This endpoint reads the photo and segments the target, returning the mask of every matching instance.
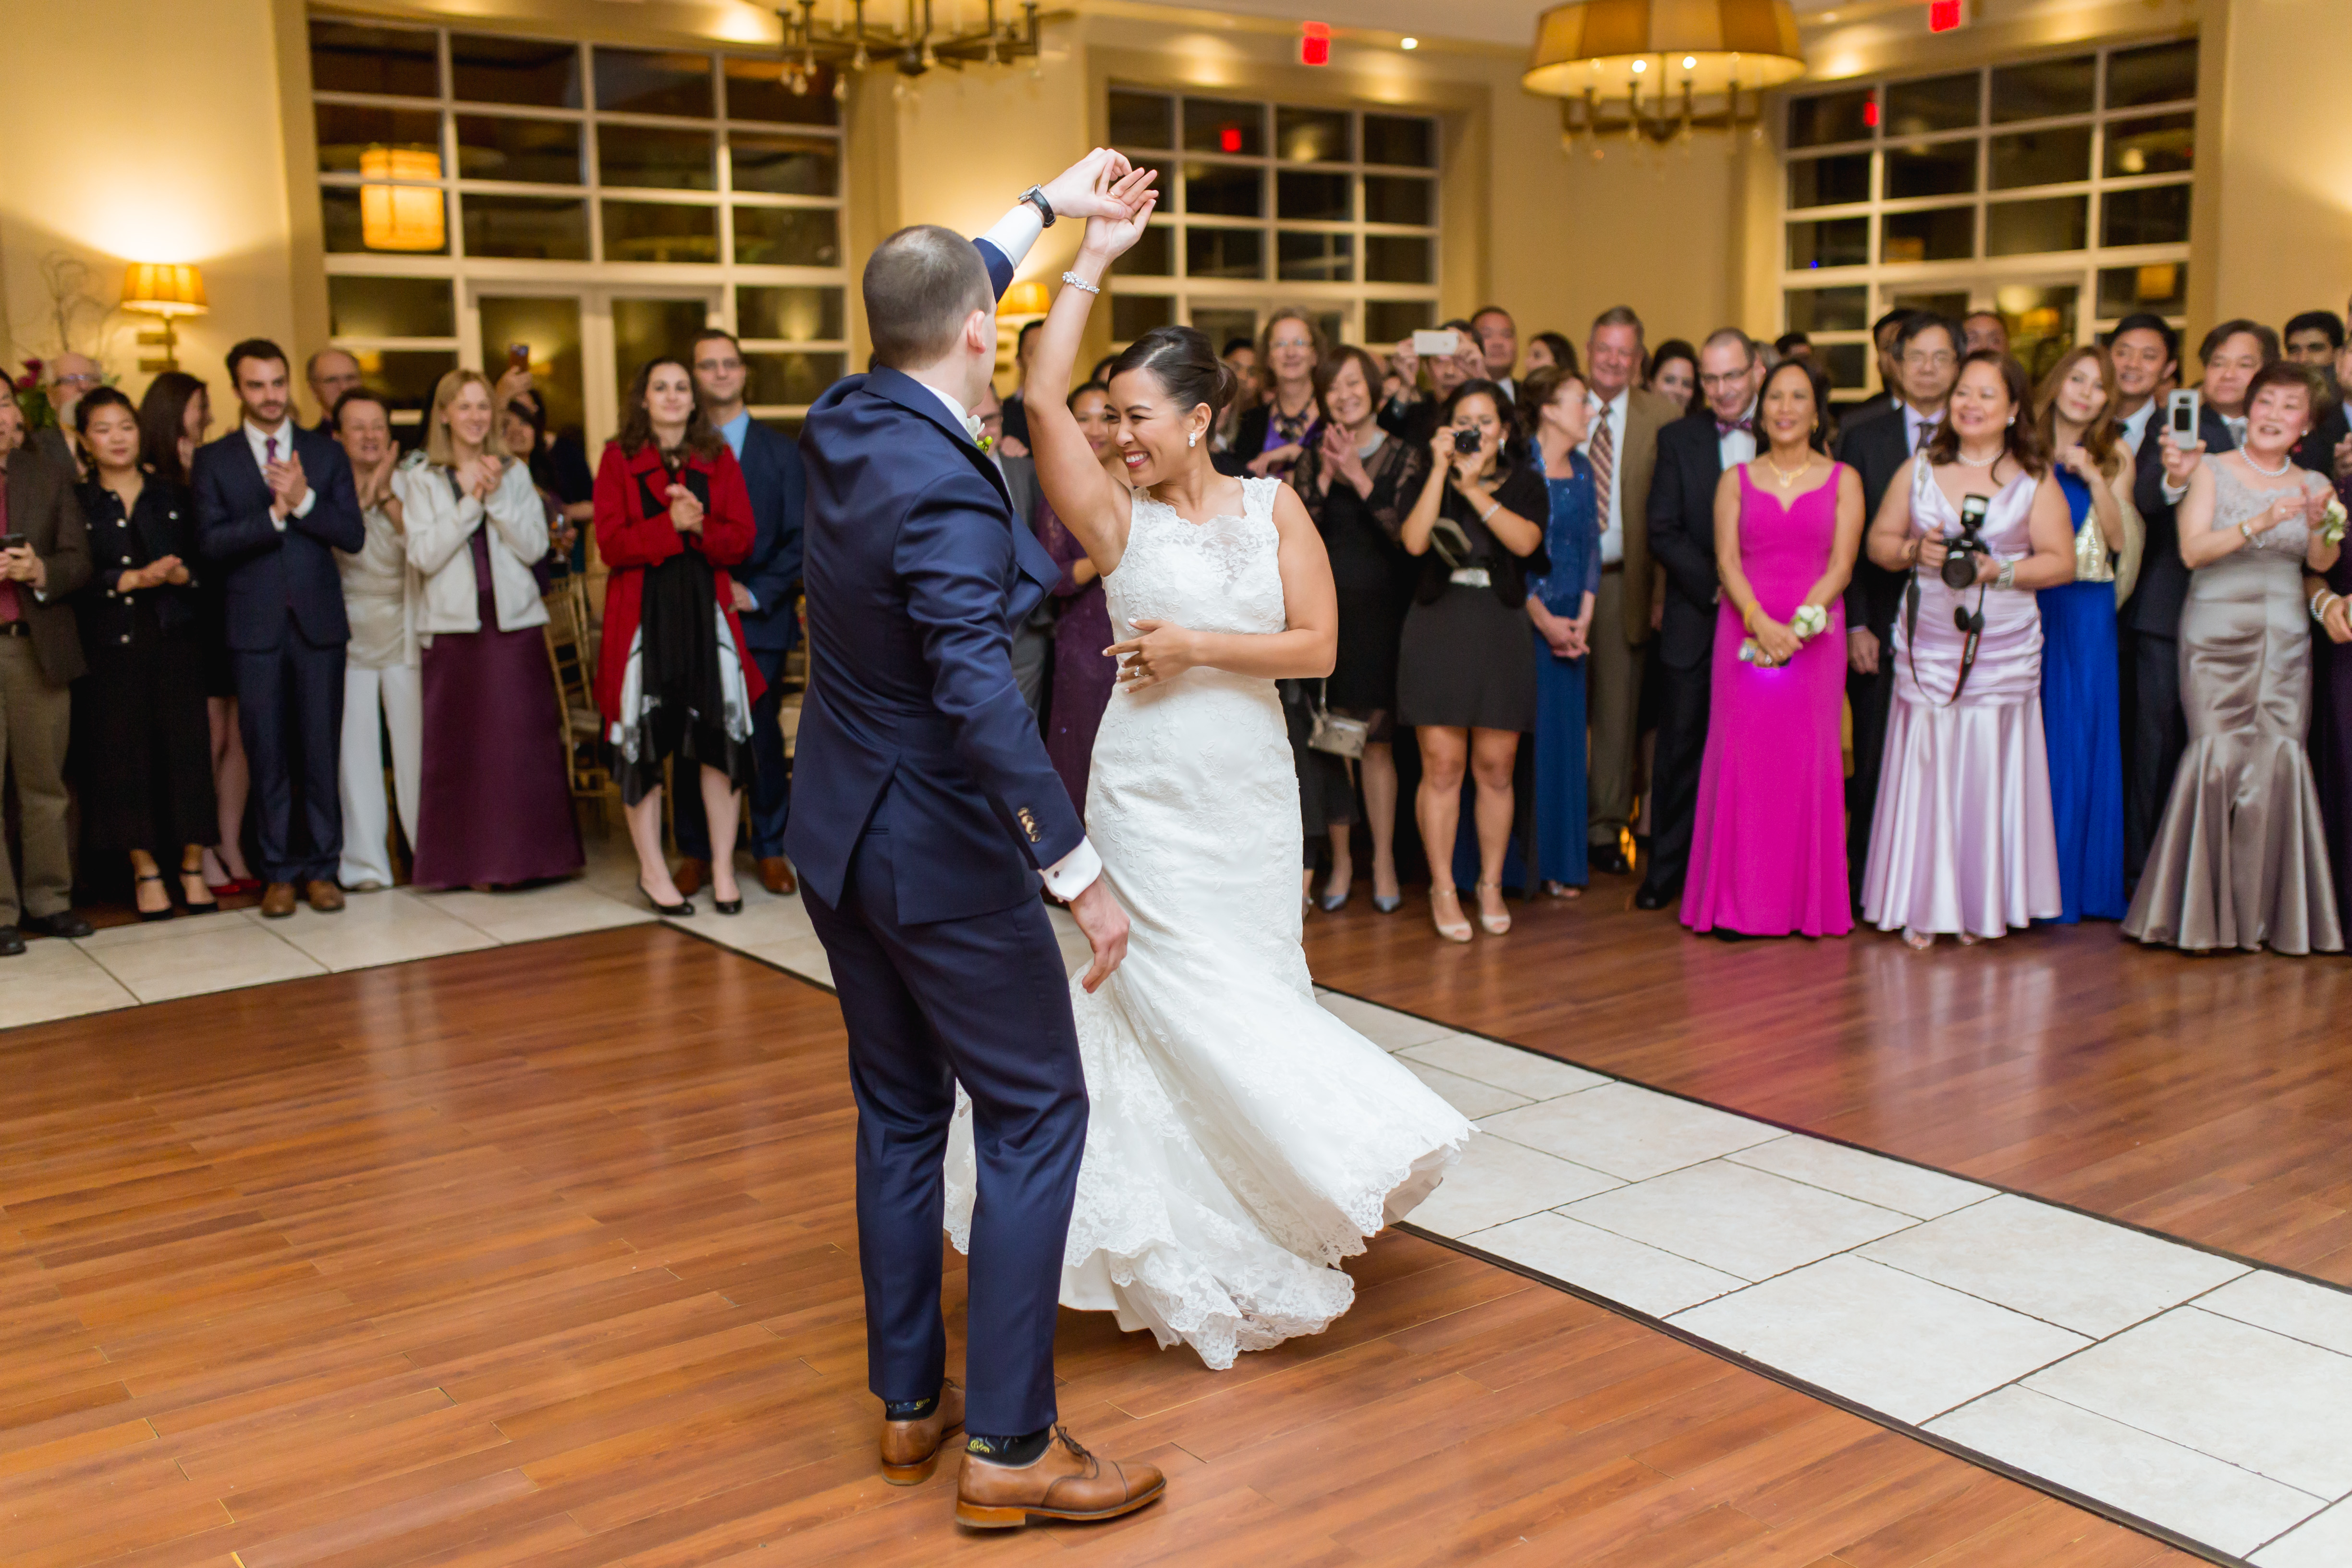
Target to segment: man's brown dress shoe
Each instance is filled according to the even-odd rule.
[[[936,1468],[939,1450],[947,1435],[962,1427],[966,1395],[952,1380],[944,1383],[932,1415],[917,1420],[886,1421],[878,1447],[884,1480],[895,1486],[917,1486],[930,1478]]]
[[[708,878],[709,868],[707,860],[688,857],[681,859],[673,875],[673,881],[681,898],[690,897],[703,888]]]
[[[292,915],[297,906],[296,889],[291,882],[271,882],[266,887],[259,910],[265,918],[285,918]]]
[[[1038,1517],[1080,1521],[1105,1521],[1131,1512],[1159,1499],[1165,1490],[1165,1478],[1155,1466],[1097,1458],[1057,1426],[1045,1452],[1026,1466],[995,1464],[966,1450],[959,1479],[956,1516],[960,1523],[975,1528],[1017,1528]]]
[[[324,913],[340,911],[345,908],[345,898],[338,884],[329,879],[313,879],[307,883],[305,889],[306,900],[315,910]]]
[[[796,880],[788,861],[782,856],[761,858],[757,864],[758,874],[762,884],[770,893],[779,896],[793,895],[796,890]]]

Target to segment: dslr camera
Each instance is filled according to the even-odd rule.
[[[1979,495],[1964,496],[1960,508],[1961,534],[1945,541],[1947,552],[1939,572],[1945,585],[1958,593],[1977,583],[1979,559],[1990,552],[1980,534],[1989,510],[1990,498]]]
[[[1465,456],[1475,454],[1482,445],[1481,434],[1477,429],[1462,428],[1453,431],[1454,447],[1456,452]]]

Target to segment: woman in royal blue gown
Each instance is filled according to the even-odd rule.
[[[2044,380],[2035,399],[2042,442],[2070,510],[2075,547],[2075,580],[2038,592],[2043,630],[2042,706],[2062,897],[2061,924],[2085,918],[2121,920],[2126,912],[2116,608],[2137,574],[2141,529],[2131,498],[2135,469],[2114,415],[2118,396],[2113,370],[2103,350],[2085,345],[2068,353]]]

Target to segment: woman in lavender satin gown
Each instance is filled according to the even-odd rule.
[[[2074,579],[2074,532],[2067,506],[2040,446],[2022,369],[1996,351],[1979,350],[1965,357],[1946,420],[1927,445],[1894,475],[1868,540],[1873,561],[1911,578],[1891,649],[1895,684],[1863,889],[1864,918],[1920,949],[1949,931],[1966,945],[2061,913],[2062,900],[2041,702],[2042,626],[2035,591]],[[1941,576],[1972,500],[1985,503],[1972,585],[1955,592]]]
[[[1831,461],[1822,448],[1827,381],[1808,359],[1785,360],[1767,377],[1758,405],[1763,453],[1723,475],[1715,501],[1717,552],[1723,586],[1712,662],[1712,719],[1702,765],[1681,921],[1692,930],[1723,936],[1845,935],[1853,927],[1845,843],[1840,712],[1845,674],[1843,597],[1864,526],[1863,491],[1856,470]],[[1822,615],[1810,638],[1791,626],[1805,605]],[[1750,642],[1764,658],[1741,658]]]

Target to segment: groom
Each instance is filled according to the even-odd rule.
[[[977,243],[934,226],[905,228],[876,248],[862,279],[876,369],[835,384],[810,411],[801,440],[808,482],[804,561],[812,671],[797,735],[794,804],[785,839],[840,994],[858,1115],[856,1178],[871,1390],[887,1406],[880,1457],[886,1480],[909,1486],[929,1478],[947,1434],[966,1426],[956,1514],[968,1526],[1020,1526],[1033,1516],[1099,1521],[1134,1510],[1160,1496],[1165,1481],[1153,1467],[1097,1459],[1057,1428],[1052,1351],[1061,1267],[1086,1131],[1088,1104],[1062,962],[1037,885],[1066,900],[1094,951],[1087,987],[1099,986],[1123,957],[1128,926],[1013,679],[1010,638],[1060,573],[1012,508],[971,416],[994,372],[996,301],[1044,226],[1058,219],[1132,215],[1153,176],[1099,149],[1045,186],[1033,188]],[[947,1380],[940,1304],[944,1152],[958,1083],[972,1100],[978,1191],[969,1243],[967,1396]]]

